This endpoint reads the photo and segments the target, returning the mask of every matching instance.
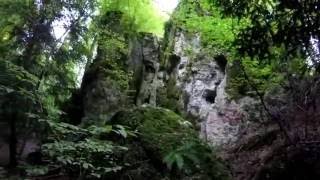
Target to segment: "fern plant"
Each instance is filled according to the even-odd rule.
[[[169,153],[163,160],[166,164],[168,168],[168,169],[172,170],[172,169],[176,168],[179,170],[183,170],[187,172],[187,173],[191,171],[192,167],[190,166],[194,166],[196,167],[198,166],[200,162],[200,158],[198,156],[197,147],[196,149],[196,144],[191,142],[192,143],[187,143],[183,145],[175,150]]]
[[[230,180],[229,171],[222,162],[222,160],[218,159],[210,147],[203,143],[199,140],[193,140],[186,142],[182,145],[174,150],[168,153],[163,160],[167,167],[171,172],[175,178],[192,177],[203,179]]]

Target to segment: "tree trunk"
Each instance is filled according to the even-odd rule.
[[[17,117],[16,113],[12,112],[11,113],[11,118],[9,124],[10,122],[10,134],[9,151],[10,155],[9,167],[11,168],[15,168],[17,165],[17,150],[16,152],[17,146],[17,142],[16,125],[16,117]]]

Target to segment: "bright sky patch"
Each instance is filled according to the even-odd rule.
[[[167,19],[169,19],[170,15],[176,7],[178,5],[179,1],[180,0],[153,0],[154,4],[159,11],[159,13]]]

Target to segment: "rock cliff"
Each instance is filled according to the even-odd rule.
[[[127,45],[125,53],[118,51],[115,57],[120,57],[122,64],[110,59],[103,49],[98,50],[97,59],[86,72],[82,86],[84,115],[83,120],[92,120],[96,119],[107,122],[124,109],[130,109],[147,105],[168,108],[197,125],[199,137],[216,149],[222,150],[219,155],[230,162],[230,168],[234,174],[234,179],[244,180],[249,176],[256,176],[257,172],[262,168],[264,163],[282,144],[282,140],[277,135],[279,129],[267,121],[259,101],[247,95],[236,100],[231,98],[227,92],[230,64],[225,53],[213,56],[203,47],[200,34],[191,34],[175,26],[173,26],[167,30],[167,35],[162,41],[152,34],[142,33],[133,38],[121,41]],[[269,145],[262,141],[266,139],[270,140]],[[128,80],[123,82],[123,77]]]
[[[190,34],[178,29],[173,29],[168,38],[171,40],[167,50],[169,54],[166,59],[167,63],[165,70],[167,78],[163,80],[168,92],[172,89],[176,89],[179,94],[176,98],[176,103],[180,108],[181,113],[190,118],[195,120],[199,127],[201,137],[215,147],[227,148],[234,145],[238,140],[243,132],[243,127],[251,122],[245,122],[245,118],[253,115],[256,112],[249,112],[247,108],[251,105],[259,103],[251,97],[244,97],[237,101],[230,99],[226,91],[228,74],[228,59],[222,54],[214,57],[202,49],[200,34]],[[253,116],[259,116],[259,113]],[[167,93],[167,96],[171,95]]]

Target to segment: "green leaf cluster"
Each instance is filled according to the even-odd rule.
[[[122,1],[116,0],[100,0],[100,9],[101,13],[112,11],[118,11],[122,13],[121,24],[126,32],[130,34],[140,32],[147,32],[156,34],[159,36],[163,36],[164,32],[164,26],[165,18],[160,15],[153,4],[152,0],[120,0]]]
[[[229,179],[228,171],[220,160],[216,157],[215,153],[198,138],[198,135],[193,126],[190,122],[185,120],[175,113],[170,110],[162,108],[156,108],[148,106],[138,108],[128,111],[121,112],[115,116],[111,123],[118,123],[122,125],[127,126],[133,130],[138,132],[137,136],[142,147],[153,155],[149,157],[154,161],[162,162],[168,167],[170,179],[182,179],[189,177],[203,179],[218,179],[225,180]]]
[[[102,127],[92,126],[85,129],[65,123],[54,122],[49,120],[41,120],[41,122],[46,124],[50,133],[47,142],[42,145],[42,152],[46,157],[50,159],[50,165],[58,166],[64,169],[62,173],[77,174],[78,177],[85,178],[101,178],[117,172],[123,169],[126,164],[119,159],[121,154],[129,150],[125,146],[121,146],[114,142],[107,140],[113,134],[117,134],[124,138],[135,136],[135,132],[128,131],[127,129],[122,126],[118,125],[111,126],[107,125]]]
[[[197,33],[200,35],[203,48],[206,49],[206,53],[213,55],[217,55],[229,53],[229,54],[234,51],[233,42],[235,38],[235,33],[242,27],[246,25],[244,22],[240,22],[236,21],[232,18],[224,17],[221,14],[221,9],[217,7],[212,4],[207,0],[182,0],[177,9],[173,14],[171,20],[177,27],[181,28],[188,33],[192,34]]]

